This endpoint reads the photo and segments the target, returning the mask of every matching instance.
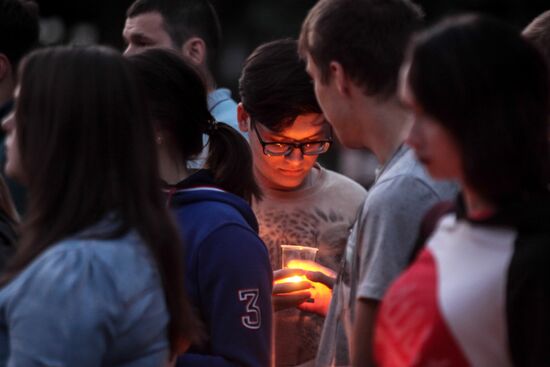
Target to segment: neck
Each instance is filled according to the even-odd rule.
[[[212,75],[207,69],[203,68],[201,72],[202,75],[204,80],[207,93],[211,93],[215,90],[217,86],[213,76]]]
[[[278,191],[283,192],[293,192],[305,189],[312,187],[315,183],[319,175],[319,171],[314,165],[304,179],[298,186],[292,187],[285,187],[278,185],[265,177],[263,174],[254,168],[254,175],[257,182],[261,189],[266,190]]]
[[[484,216],[488,213],[491,213],[495,211],[495,206],[486,199],[480,195],[474,190],[465,185],[463,191],[466,210],[468,217],[476,218],[477,217]]]
[[[374,115],[375,122],[369,124],[369,131],[365,131],[365,141],[367,144],[367,148],[371,149],[381,164],[385,164],[391,158],[394,153],[407,137],[412,126],[413,121],[408,111],[401,107],[396,98],[392,98],[384,102],[375,102]]]
[[[189,176],[189,173],[186,166],[186,162],[182,159],[179,159],[179,154],[171,154],[165,149],[160,148],[158,153],[159,165],[159,171],[161,179],[168,184],[172,185],[176,184],[184,179]]]

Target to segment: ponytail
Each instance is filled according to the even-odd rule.
[[[260,199],[262,195],[261,191],[254,178],[252,154],[248,142],[240,133],[230,126],[222,122],[211,122],[206,132],[209,136],[209,152],[206,164],[214,175],[215,182],[223,189],[243,198],[250,203],[253,198]]]

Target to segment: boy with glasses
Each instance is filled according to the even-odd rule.
[[[333,270],[337,269],[343,253],[348,234],[366,194],[366,190],[350,179],[322,167],[316,162],[319,155],[327,152],[332,143],[332,132],[322,113],[314,95],[313,86],[297,53],[297,42],[292,40],[279,40],[259,46],[245,61],[239,85],[242,103],[238,107],[238,119],[241,130],[249,133],[249,140],[254,159],[254,169],[255,175],[264,193],[264,200],[252,204],[260,225],[260,235],[269,249],[273,270],[281,268],[281,245],[299,245],[318,248],[316,261],[323,266]],[[295,289],[304,288],[298,293],[279,295],[285,291],[276,284],[274,288],[275,328],[275,362],[277,366],[295,366],[311,363],[315,355],[324,319],[321,315],[315,313],[316,298],[309,282],[297,283]],[[276,278],[285,273],[275,272]]]

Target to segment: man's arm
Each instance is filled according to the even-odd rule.
[[[374,329],[378,307],[380,302],[374,299],[360,298],[356,300],[355,311],[355,321],[353,325],[352,336],[350,343],[350,353],[352,366],[366,366],[368,367],[375,366],[373,357],[372,348]]]

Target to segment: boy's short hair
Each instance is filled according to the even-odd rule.
[[[260,123],[275,132],[280,132],[291,126],[298,115],[309,113],[322,113],[315,96],[311,79],[305,70],[305,63],[299,57],[297,50],[297,41],[289,39],[282,39],[263,44],[254,50],[244,63],[241,76],[239,80],[239,91],[243,106],[254,122]]]
[[[309,54],[320,71],[322,83],[327,83],[330,76],[330,61],[338,61],[354,82],[361,86],[366,94],[385,98],[393,96],[396,91],[399,71],[409,40],[413,33],[419,29],[422,23],[423,15],[421,8],[408,0],[320,0],[310,11],[303,23],[299,40],[299,50],[302,55]]]

